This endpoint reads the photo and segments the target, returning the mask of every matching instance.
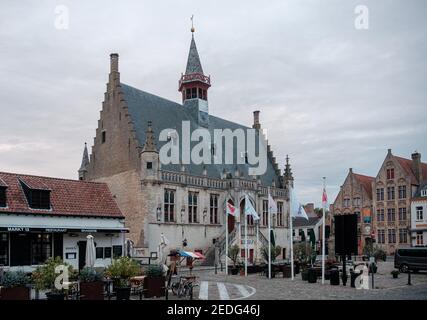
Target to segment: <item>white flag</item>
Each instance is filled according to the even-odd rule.
[[[290,192],[291,206],[290,211],[291,209],[291,216],[294,217],[300,217],[309,220],[309,219],[304,209],[304,208],[299,202],[296,196],[295,192],[291,186],[290,188]]]
[[[270,192],[268,195],[268,199],[269,213],[272,214],[277,214],[278,208],[277,210],[277,205],[273,198],[272,199]]]
[[[250,201],[248,196],[246,194],[245,197],[245,211],[244,209],[245,215],[252,215],[254,220],[259,220],[260,218],[259,216],[253,207]]]

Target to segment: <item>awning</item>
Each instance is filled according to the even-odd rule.
[[[205,258],[202,254],[193,252],[185,251],[179,251],[179,255],[182,257],[188,257],[196,259],[203,259]]]

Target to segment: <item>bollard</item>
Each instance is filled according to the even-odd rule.
[[[408,281],[407,285],[412,285],[411,282],[411,272],[409,268],[408,269]]]

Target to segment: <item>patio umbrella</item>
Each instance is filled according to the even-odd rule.
[[[314,247],[316,243],[316,241],[315,234],[313,229],[309,229],[309,239],[311,243],[312,247]]]
[[[95,263],[96,255],[94,240],[94,238],[92,235],[88,235],[87,237],[86,252],[86,267],[94,267]]]

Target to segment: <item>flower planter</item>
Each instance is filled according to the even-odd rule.
[[[237,275],[239,272],[239,268],[232,268],[230,269],[231,275]]]
[[[302,282],[303,281],[308,281],[308,271],[306,270],[305,270],[301,271]]]
[[[116,293],[116,299],[119,300],[130,300],[131,287],[120,287],[115,289]]]
[[[0,300],[30,300],[30,289],[26,287],[14,287],[12,288],[2,288],[0,294]]]
[[[284,278],[291,278],[291,266],[288,266],[286,265],[282,267],[283,277]]]
[[[161,297],[165,296],[165,278],[163,277],[145,277],[144,280],[143,289],[144,287],[144,297],[146,298],[157,297]]]
[[[316,270],[311,268],[310,268],[307,273],[307,279],[309,283],[316,283],[317,281],[317,277]]]
[[[82,300],[104,300],[104,285],[102,281],[97,281],[95,282],[80,282],[80,295]]]
[[[47,292],[46,294],[47,300],[52,300],[56,301],[65,300],[65,294],[63,293],[59,293]]]

